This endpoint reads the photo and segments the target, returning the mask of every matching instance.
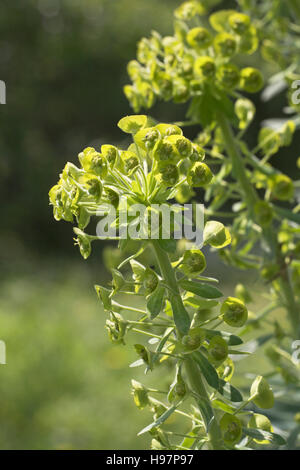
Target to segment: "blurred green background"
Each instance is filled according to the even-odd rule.
[[[7,365],[0,367],[0,449],[135,449],[148,447],[148,437],[136,438],[136,431],[148,423],[149,416],[136,410],[129,393],[131,372],[127,365],[136,358],[130,348],[112,347],[104,331],[104,317],[93,289],[93,283],[105,283],[108,273],[102,269],[101,249],[96,250],[88,261],[84,262],[72,242],[72,225],[54,222],[48,202],[48,190],[57,181],[58,175],[67,160],[75,162],[79,151],[87,146],[119,141],[123,138],[116,125],[121,116],[132,113],[122,92],[122,86],[127,83],[126,63],[135,56],[137,40],[155,29],[166,35],[172,31],[172,10],[182,1],[172,0],[31,0],[2,0],[0,20],[0,79],[7,83],[7,104],[0,107],[0,195],[1,199],[0,264],[0,338],[7,344]],[[183,117],[183,107],[158,103],[150,113],[161,120],[177,120]],[[284,98],[284,93],[268,104],[257,103],[259,120],[271,116],[279,117]],[[278,163],[287,173],[295,158],[297,141],[285,157],[284,164]],[[218,267],[223,285],[228,277],[228,271]],[[254,124],[249,136],[250,140],[255,138],[257,128]],[[222,4],[229,8],[234,2],[227,1]]]

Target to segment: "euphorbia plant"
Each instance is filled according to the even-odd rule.
[[[291,179],[271,166],[269,160],[281,146],[289,145],[295,128],[292,120],[277,132],[264,128],[260,133],[258,146],[252,152],[242,138],[255,115],[254,103],[240,93],[257,93],[263,86],[263,77],[260,71],[252,67],[240,67],[237,58],[252,55],[259,46],[258,32],[247,15],[233,11],[220,11],[209,16],[210,28],[202,19],[205,10],[201,2],[191,1],[176,9],[175,34],[164,39],[157,33],[141,41],[138,48],[138,61],[130,62],[128,69],[134,85],[125,86],[125,92],[137,113],[142,107],[150,108],[157,99],[173,100],[180,103],[190,101],[188,120],[181,123],[162,124],[142,114],[122,118],[118,126],[132,137],[132,143],[125,151],[111,145],[103,145],[101,149],[87,148],[79,154],[80,168],[68,162],[57,184],[49,192],[56,220],[77,221],[76,240],[84,259],[90,255],[92,242],[104,238],[99,233],[90,235],[85,232],[91,218],[98,217],[102,225],[115,230],[114,235],[108,230],[108,238],[119,239],[119,248],[124,254],[132,237],[141,245],[113,270],[111,287],[96,286],[97,293],[108,316],[106,326],[111,342],[124,344],[127,335],[137,334],[151,340],[138,343],[134,346],[139,359],[132,366],[145,366],[147,372],[167,366],[172,370],[173,380],[168,390],[161,391],[132,380],[134,401],[139,408],[149,407],[153,414],[153,422],[140,433],[150,432],[154,449],[219,449],[250,448],[263,444],[283,445],[283,439],[272,431],[271,423],[266,416],[254,412],[248,405],[254,404],[261,409],[271,408],[275,400],[266,379],[260,375],[256,378],[246,399],[231,383],[234,367],[233,357],[244,353],[235,348],[243,343],[241,336],[279,306],[284,306],[289,314],[292,334],[296,337],[299,326],[299,245],[298,211],[279,205],[281,201],[294,203],[294,185]],[[224,260],[240,268],[257,269],[271,288],[271,304],[253,321],[247,324],[249,294],[243,285],[238,285],[234,294],[226,299],[216,286],[217,280],[204,275],[207,260],[199,246],[190,246],[180,254],[176,248],[176,222],[170,222],[171,233],[166,237],[163,217],[164,209],[172,207],[174,197],[182,205],[194,197],[199,188],[204,189],[207,208],[203,244],[218,250]],[[173,413],[182,415],[190,422],[191,428],[187,433],[184,427],[173,432],[166,430],[165,423]],[[181,127],[186,125],[202,125],[202,130],[193,141],[184,137]],[[289,356],[281,344],[272,349],[269,355],[276,365]],[[156,267],[150,262],[145,266],[138,259],[145,250],[152,250],[156,257]],[[145,299],[145,308],[120,303],[123,297]],[[276,325],[276,338],[282,342],[290,332],[285,333]],[[225,216],[232,220],[231,227],[225,227],[221,221]],[[133,209],[137,204],[145,208],[142,215]],[[181,218],[185,221],[185,210],[183,205]],[[162,394],[166,394],[164,401],[157,398]],[[232,329],[240,329],[234,335]],[[139,237],[132,236],[138,231]]]
[[[262,408],[273,407],[273,394],[262,377],[257,378],[245,403],[240,392],[230,384],[234,366],[231,355],[239,353],[235,347],[243,343],[240,337],[218,328],[223,323],[234,329],[244,327],[249,314],[244,303],[234,296],[220,301],[223,293],[213,285],[217,280],[202,275],[207,262],[202,251],[196,247],[187,250],[171,264],[169,256],[176,248],[175,239],[163,237],[163,225],[162,210],[176,194],[181,194],[184,185],[191,193],[195,187],[209,187],[213,180],[211,171],[204,161],[205,155],[203,149],[183,136],[181,129],[177,125],[155,124],[144,115],[123,118],[119,123],[119,128],[132,135],[133,143],[125,151],[110,145],[103,145],[100,153],[93,148],[87,148],[79,154],[80,168],[71,163],[67,163],[57,184],[49,192],[56,220],[77,221],[76,240],[84,259],[90,255],[92,242],[100,238],[96,235],[88,235],[85,230],[91,219],[104,211],[114,214],[112,225],[117,227],[120,250],[124,249],[130,238],[130,230],[141,223],[141,215],[132,215],[133,204],[142,204],[149,216],[146,225],[146,232],[140,240],[141,248],[122,262],[118,269],[112,269],[112,287],[94,286],[109,317],[105,325],[112,343],[124,343],[127,335],[132,331],[151,338],[150,345],[135,344],[135,350],[140,358],[134,366],[145,365],[148,372],[168,361],[175,377],[163,402],[154,397],[156,390],[147,388],[136,381],[132,382],[134,398],[138,408],[149,407],[153,413],[153,422],[142,431],[153,435],[152,447],[157,448],[232,448],[247,435],[250,440],[255,437],[282,444],[281,438],[269,432],[246,427],[252,412],[245,412],[244,407],[253,400]],[[208,221],[204,229],[204,244],[223,249],[231,240],[229,232],[220,222]],[[173,434],[184,437],[183,442],[172,442],[169,433],[163,431],[162,425],[172,413],[183,413],[191,423],[191,431],[185,436],[183,431]],[[150,245],[157,257],[158,271],[142,264],[136,259]],[[134,294],[145,297],[146,310],[130,305],[122,305],[115,298]],[[154,210],[158,212],[155,238],[150,230]],[[190,411],[181,411],[191,397],[198,406]],[[133,320],[126,317],[124,312],[134,312],[138,315]],[[126,227],[120,223],[125,212],[128,217]],[[131,265],[131,274],[120,272]],[[120,203],[124,198],[127,204]]]
[[[270,287],[270,302],[252,324],[256,327],[266,320],[268,314],[279,308],[285,308],[289,321],[288,329],[273,321],[276,345],[268,350],[268,355],[274,365],[274,373],[280,371],[286,381],[299,383],[299,368],[291,359],[291,340],[300,338],[300,298],[299,283],[300,275],[299,180],[294,180],[271,165],[270,161],[278,152],[280,148],[290,146],[299,120],[297,116],[274,128],[262,127],[259,133],[257,145],[251,150],[247,144],[246,133],[255,115],[255,106],[248,95],[260,92],[264,85],[264,77],[261,71],[247,64],[248,58],[256,52],[266,59],[276,61],[283,71],[278,74],[279,78],[286,78],[289,84],[297,78],[299,48],[297,40],[299,33],[293,13],[299,14],[298,2],[251,2],[240,0],[239,3],[253,18],[241,11],[229,10],[220,10],[209,15],[204,6],[207,2],[189,1],[183,3],[175,12],[174,36],[163,37],[154,31],[151,37],[142,39],[138,45],[137,60],[129,62],[128,71],[133,85],[126,85],[124,91],[135,111],[152,106],[156,100],[172,100],[176,103],[189,103],[186,119],[181,126],[198,126],[202,129],[194,141],[202,146],[210,157],[209,162],[215,174],[214,181],[205,191],[205,199],[209,205],[209,214],[215,218],[232,220],[230,230],[233,244],[219,252],[226,262],[241,269],[255,269],[259,274],[263,284]],[[289,94],[291,106],[298,111],[299,106],[292,102],[293,87]],[[295,173],[300,165],[295,157]],[[284,10],[286,16],[279,15]]]

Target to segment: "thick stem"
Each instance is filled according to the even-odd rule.
[[[158,240],[153,240],[152,243],[164,281],[174,293],[170,296],[171,305],[176,302],[176,306],[180,306],[184,311],[184,307],[180,293],[174,270],[172,266],[168,255],[160,246]],[[209,403],[210,402],[204,383],[203,383],[200,370],[195,362],[190,357],[184,361],[186,372],[191,389],[198,395],[203,398]],[[211,408],[212,414],[214,415],[214,419],[210,427],[208,435],[209,437],[209,444],[213,450],[218,450],[222,448],[222,435],[213,408]],[[181,337],[180,333],[178,333],[178,337]]]
[[[240,184],[243,190],[250,216],[255,220],[254,207],[255,203],[260,200],[256,191],[252,185],[247,175],[243,159],[230,125],[227,119],[223,114],[218,114],[218,123],[221,129],[228,155],[232,161],[234,175],[236,179]],[[292,286],[288,275],[286,272],[280,275],[279,282],[280,288],[285,300],[285,304],[290,320],[292,335],[298,338],[300,317],[299,307],[296,302]],[[270,228],[263,228],[263,237],[265,242],[269,248],[269,256],[274,260],[280,258],[280,248],[276,236],[276,231],[274,227]]]

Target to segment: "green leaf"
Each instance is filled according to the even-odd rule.
[[[100,300],[102,301],[104,309],[109,311],[112,310],[112,304],[110,296],[111,292],[110,290],[98,285],[96,285],[94,286],[97,294]]]
[[[183,335],[187,334],[190,328],[191,321],[188,313],[184,307],[182,303],[182,301],[180,295],[170,294],[169,298],[171,303],[173,315],[173,318],[176,326],[180,333],[184,334]]]
[[[208,300],[197,297],[193,295],[190,295],[184,298],[184,305],[190,306],[202,309],[211,309],[215,307],[219,304],[219,302],[214,300]]]
[[[181,403],[177,403],[177,404],[172,406],[168,409],[154,422],[147,426],[138,433],[138,437],[139,436],[147,432],[148,432],[155,427],[157,427],[164,423],[173,413],[177,408],[180,404]]]
[[[207,338],[210,339],[215,336],[220,336],[227,342],[229,346],[235,346],[243,344],[243,340],[239,337],[228,332],[223,331],[213,330],[204,329]]]
[[[235,414],[233,413],[237,410],[236,409],[223,401],[224,400],[219,399],[215,399],[211,401],[213,408],[218,409],[230,414]]]
[[[156,350],[153,354],[152,360],[153,364],[162,356],[158,353],[162,352],[164,346],[175,328],[171,327],[166,330],[164,335],[162,339],[160,341]]]
[[[131,134],[135,134],[142,128],[146,126],[147,122],[147,116],[145,115],[134,115],[132,116],[127,116],[123,118],[118,122],[118,126],[123,132]]]
[[[243,428],[243,432],[248,436],[254,439],[261,440],[267,440],[272,444],[280,446],[285,445],[286,445],[286,443],[285,439],[281,436],[275,433],[270,432],[259,429],[247,428]]]
[[[241,402],[243,401],[243,397],[239,390],[234,387],[230,384],[222,379],[219,380],[219,385],[218,389],[219,393],[229,400],[233,402]]]
[[[208,432],[214,418],[214,415],[210,402],[206,399],[202,397],[196,397],[196,402],[198,406],[200,412],[205,426],[206,432]]]
[[[208,360],[200,351],[197,351],[191,354],[194,360],[199,366],[203,375],[210,386],[218,390],[219,386],[219,378],[217,373],[215,369]]]
[[[163,307],[164,299],[165,288],[158,286],[155,290],[149,297],[147,303],[147,309],[150,314],[151,319],[153,319],[157,317],[161,311]]]
[[[191,292],[201,297],[209,299],[214,299],[222,297],[223,295],[218,289],[210,285],[204,283],[194,282],[196,281],[181,280],[179,283],[180,287],[189,292]]]

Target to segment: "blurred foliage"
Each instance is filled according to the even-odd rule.
[[[7,84],[7,105],[1,106],[0,121],[0,188],[2,204],[2,217],[7,233],[18,231],[24,242],[46,249],[50,247],[67,250],[70,231],[53,224],[47,195],[50,186],[54,184],[63,162],[75,159],[79,151],[93,141],[102,142],[108,138],[115,140],[121,137],[114,126],[121,116],[129,113],[130,109],[122,91],[122,86],[126,81],[126,65],[129,59],[135,55],[136,43],[141,36],[153,28],[157,28],[167,33],[171,26],[171,6],[179,3],[173,0],[129,0],[23,0],[3,0],[0,22],[0,50],[1,78]]]
[[[136,358],[130,355],[130,351],[118,346],[112,348],[104,333],[104,317],[96,297],[92,292],[90,275],[82,267],[61,265],[54,267],[49,260],[43,268],[37,267],[30,274],[25,270],[12,280],[10,276],[0,286],[0,314],[1,338],[5,339],[7,350],[7,365],[0,366],[0,393],[2,405],[0,411],[0,449],[112,449],[116,446],[120,449],[145,448],[146,439],[136,440],[136,423],[143,427],[146,423],[145,417],[140,415],[129,394],[130,385],[128,364]]]

